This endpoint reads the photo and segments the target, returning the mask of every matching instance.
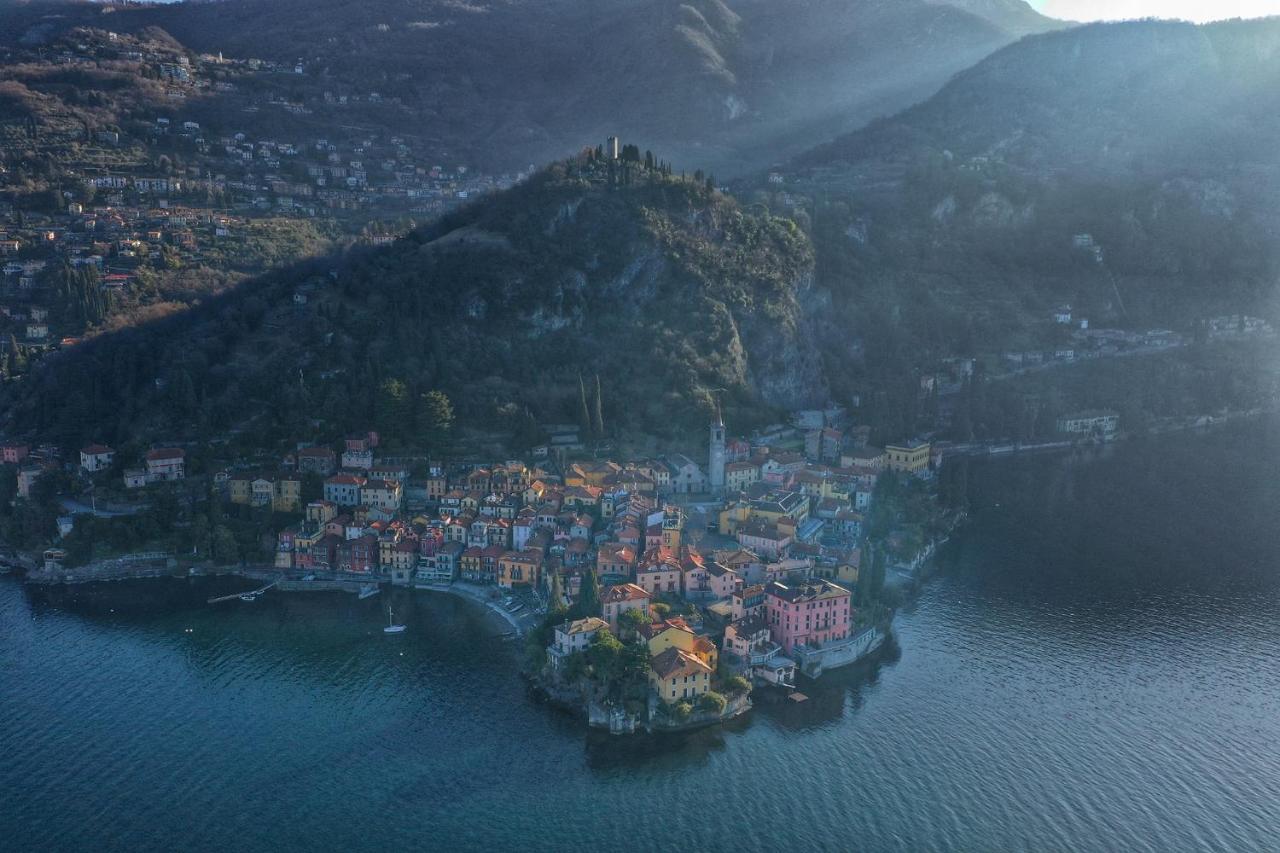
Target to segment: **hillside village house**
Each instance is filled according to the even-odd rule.
[[[548,651],[552,665],[557,668],[563,666],[564,660],[573,653],[586,651],[600,630],[608,628],[607,622],[598,617],[588,617],[583,619],[567,621],[556,626],[554,630],[554,639]]]
[[[636,569],[635,583],[653,597],[663,593],[674,594],[679,592],[682,581],[681,563],[669,548],[661,547],[647,551]]]
[[[302,482],[300,476],[290,475],[262,474],[243,473],[231,476],[228,480],[228,499],[233,503],[258,507],[269,507],[278,512],[300,512],[302,508],[301,494]]]
[[[337,464],[337,455],[332,449],[325,447],[307,447],[298,451],[296,455],[296,463],[298,471],[302,473],[314,473],[323,476],[328,476],[336,470]]]
[[[146,454],[145,459],[148,481],[153,482],[160,482],[182,480],[185,476],[185,451],[178,448],[158,448],[150,451]]]
[[[0,446],[0,462],[7,464],[19,464],[29,455],[30,449],[28,445],[22,444],[5,444]]]
[[[95,473],[110,468],[114,460],[114,450],[107,446],[94,444],[81,449],[80,454],[80,468],[89,473]]]
[[[17,492],[18,496],[29,499],[31,496],[31,491],[34,484],[44,474],[44,469],[39,467],[31,466],[19,469],[17,481],[18,483]]]
[[[333,475],[324,482],[323,491],[324,499],[339,506],[356,506],[360,504],[360,492],[365,483],[365,479],[354,475],[344,473]]]
[[[714,671],[718,663],[719,651],[713,642],[696,634],[683,618],[677,617],[643,626],[639,630],[640,637],[646,642],[650,656],[654,658],[673,646],[693,655]]]
[[[367,506],[388,510],[394,512],[400,510],[403,500],[403,488],[400,482],[393,480],[370,479],[359,490],[360,502]]]
[[[615,633],[618,631],[621,615],[629,610],[641,610],[648,616],[651,596],[646,590],[631,582],[605,588],[601,596],[602,615]]]
[[[889,470],[912,474],[919,474],[928,471],[931,451],[930,443],[917,440],[913,440],[901,445],[886,445],[884,449],[887,460],[887,466]]]

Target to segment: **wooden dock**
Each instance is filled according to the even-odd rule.
[[[207,601],[208,604],[214,604],[241,598],[246,595],[251,595],[255,598],[260,595],[271,589],[279,584],[279,580],[275,580],[260,588],[255,590],[210,598]]]

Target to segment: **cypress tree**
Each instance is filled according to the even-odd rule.
[[[592,423],[584,382],[581,374],[579,374],[579,389],[580,393],[578,423],[583,437],[589,437],[591,433]]]
[[[593,428],[597,439],[604,437],[604,429],[602,407],[602,389],[599,375],[597,374],[595,379],[594,420]]]

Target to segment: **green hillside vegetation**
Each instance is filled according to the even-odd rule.
[[[815,240],[819,286],[832,292],[834,313],[865,344],[864,378],[887,364],[927,365],[946,355],[973,355],[1048,345],[1042,326],[1054,306],[1065,303],[1096,326],[1191,329],[1205,316],[1242,310],[1271,317],[1280,259],[1280,145],[1280,20],[1201,25],[1152,21],[1091,26],[1026,38],[960,74],[929,101],[802,155],[787,171],[786,186]],[[782,210],[781,193],[760,183],[757,198]]]
[[[581,375],[600,378],[604,437],[625,438],[629,430],[671,437],[706,422],[716,389],[744,423],[772,417],[777,407],[817,402],[826,397],[803,299],[814,261],[809,240],[792,221],[746,211],[699,174],[686,178],[629,145],[622,161],[607,161],[595,150],[554,165],[511,191],[490,197],[382,249],[356,251],[269,274],[178,315],[94,340],[46,359],[26,382],[9,384],[6,427],[36,431],[68,445],[148,434],[202,438],[229,431],[268,445],[374,425],[395,445],[430,445],[432,390],[451,399],[461,426],[487,429],[517,443],[536,441],[535,422],[578,420]]]

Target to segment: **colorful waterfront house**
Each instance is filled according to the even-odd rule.
[[[485,582],[490,583],[494,583],[498,580],[499,564],[507,549],[497,546],[489,546],[481,549],[481,554],[482,566],[485,576]]]
[[[458,577],[460,570],[460,558],[465,549],[461,542],[444,542],[437,547],[432,557],[431,574],[428,579],[432,582],[441,583],[450,583]]]
[[[353,574],[370,575],[377,571],[379,567],[379,543],[377,537],[370,535],[365,535],[345,541],[338,548],[338,567],[340,571]]]
[[[793,686],[797,663],[784,655],[781,646],[772,639],[770,631],[764,619],[757,615],[734,621],[725,628],[723,651],[736,657],[743,672],[749,678],[762,680],[767,683],[788,687]]]
[[[464,549],[459,556],[459,569],[463,580],[474,582],[484,582],[491,579],[484,572],[483,549],[477,546],[471,546]]]
[[[384,570],[389,572],[393,584],[400,585],[406,585],[410,584],[418,564],[418,545],[416,541],[406,538],[397,543],[391,551],[390,556],[390,564],[383,566]]]
[[[497,580],[499,586],[508,589],[520,586],[537,586],[540,579],[543,560],[541,554],[533,551],[508,551],[499,558]]]
[[[789,656],[797,645],[817,647],[829,642],[844,639],[849,636],[852,619],[851,595],[848,589],[824,580],[785,584],[773,581],[765,587],[765,616],[773,638]]]
[[[616,634],[622,614],[630,610],[641,610],[647,617],[652,596],[644,589],[632,582],[606,587],[601,596],[602,615]]]
[[[607,622],[598,617],[588,617],[583,619],[568,621],[555,626],[553,642],[547,651],[553,667],[560,668],[567,657],[573,653],[585,651],[591,644],[600,631],[608,628]]]
[[[696,656],[676,647],[670,647],[650,660],[649,682],[652,688],[663,702],[672,704],[682,700],[693,701],[710,691],[713,670]]]

